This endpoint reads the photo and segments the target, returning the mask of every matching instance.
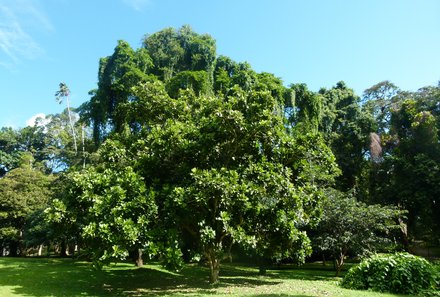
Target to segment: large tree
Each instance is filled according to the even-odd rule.
[[[386,80],[378,83],[365,90],[363,94],[363,109],[374,117],[377,127],[377,132],[380,134],[389,132],[389,128],[391,119],[391,114],[393,110],[399,107],[401,99],[400,95],[401,91],[398,87],[391,82]]]
[[[123,145],[122,149],[113,148],[110,152],[126,151],[131,160],[128,165],[118,159],[112,161],[120,163],[122,173],[115,174],[115,180],[108,180],[112,173],[106,167],[109,162],[101,162],[103,169],[91,169],[79,174],[73,174],[72,195],[67,195],[58,210],[64,210],[80,208],[82,216],[82,233],[87,237],[101,238],[96,248],[100,257],[121,255],[135,246],[142,248],[154,241],[166,249],[175,247],[175,242],[205,256],[211,268],[210,281],[217,283],[222,256],[232,243],[241,245],[252,254],[268,258],[294,257],[302,262],[310,252],[310,243],[304,230],[305,226],[317,223],[322,195],[321,188],[331,183],[336,172],[333,156],[318,133],[287,133],[279,103],[268,90],[244,90],[238,86],[233,87],[227,95],[209,96],[198,94],[191,90],[182,91],[177,99],[169,96],[163,83],[157,81],[146,83],[133,89],[133,100],[119,106],[126,116],[127,121],[138,128],[127,133],[114,135]],[[137,231],[141,226],[140,213],[129,208],[120,208],[118,203],[134,203],[141,197],[155,198],[141,213],[152,212],[157,206],[157,217],[152,225],[145,225],[157,236],[151,237],[135,232],[136,237],[120,236],[110,236],[111,230],[124,233],[125,228],[113,225],[126,221],[126,215],[130,220],[130,225]],[[131,176],[136,176],[137,184],[125,183],[125,171],[131,168]],[[121,213],[105,216],[101,209],[121,209]],[[112,189],[118,186],[120,182],[124,184],[116,199]],[[73,203],[87,203],[77,207],[64,207]],[[155,230],[164,230],[168,237],[159,235]],[[180,253],[171,253],[171,257],[176,257]],[[125,240],[132,240],[131,247]],[[108,228],[98,228],[99,224]]]
[[[282,80],[269,73],[256,73],[248,63],[237,63],[226,57],[215,57],[215,41],[208,35],[200,35],[185,26],[178,30],[170,28],[145,37],[142,50],[134,51],[126,42],[120,41],[111,56],[101,59],[98,87],[90,101],[81,107],[81,115],[93,125],[96,145],[103,143],[94,158],[94,167],[78,172],[68,173],[66,194],[60,195],[51,208],[52,221],[77,222],[70,227],[87,241],[96,261],[120,257],[134,249],[155,252],[168,261],[169,266],[176,263],[182,252],[203,254],[211,267],[210,282],[217,282],[222,257],[234,243],[240,246],[259,260],[290,257],[302,262],[311,251],[305,228],[318,222],[324,188],[330,186],[338,172],[334,157],[318,130],[321,111],[322,95],[310,92],[299,86],[296,90],[284,88]],[[285,119],[286,105],[291,106],[295,94],[304,97],[299,108],[299,117],[289,126]],[[125,206],[139,203],[143,196],[145,204],[137,211]],[[148,218],[140,219],[141,214],[152,214]],[[111,208],[119,211],[106,214]],[[117,231],[124,236],[112,235]]]

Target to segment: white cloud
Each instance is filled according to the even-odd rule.
[[[124,3],[132,8],[137,11],[142,11],[148,6],[152,4],[151,1],[152,0],[123,0]]]
[[[0,56],[0,66],[7,67],[18,63],[24,59],[33,59],[43,54],[44,50],[33,37],[30,32],[49,32],[53,31],[53,27],[40,5],[38,0],[0,0],[0,53],[4,54]]]
[[[34,125],[42,126],[46,125],[51,120],[47,119],[46,120],[46,115],[43,113],[39,113],[34,115],[26,121],[26,125],[32,127],[36,126]]]

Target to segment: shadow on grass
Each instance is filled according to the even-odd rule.
[[[223,266],[221,270],[220,283],[215,285],[208,284],[208,269],[197,265],[188,265],[179,274],[158,270],[157,266],[153,267],[148,266],[138,269],[130,270],[128,275],[126,270],[111,269],[110,274],[112,277],[112,290],[118,294],[115,295],[134,295],[139,294],[159,296],[162,295],[187,295],[201,294],[205,295],[216,294],[218,289],[229,287],[257,287],[261,285],[278,285],[280,281],[264,278],[259,278],[257,273],[248,269],[242,269],[241,267],[227,266]]]
[[[336,272],[332,265],[323,266],[322,263],[306,263],[308,264],[297,266],[299,265],[287,265],[275,266],[269,269],[268,270],[268,276],[279,279],[292,279],[312,281],[339,281],[345,274],[354,264],[350,263],[344,266],[341,272],[339,278],[335,276]]]
[[[226,287],[257,287],[261,285],[278,285],[282,281],[278,278],[290,277],[284,273],[274,272],[267,277],[259,277],[256,270],[239,266],[226,265],[222,267],[220,284],[212,286],[208,282],[208,269],[195,265],[186,266],[180,273],[172,273],[162,270],[156,265],[151,265],[138,269],[134,268],[132,264],[121,264],[110,266],[101,271],[94,271],[89,263],[72,261],[68,259],[4,258],[0,258],[0,290],[7,288],[14,294],[29,296],[128,296],[193,295],[207,295],[216,294],[218,289]],[[291,296],[284,294],[259,294],[249,296]]]
[[[336,281],[342,278],[335,276],[335,271],[331,270],[324,270],[316,268],[290,267],[292,268],[288,268],[276,269],[268,270],[268,276],[272,278],[281,279],[292,279],[312,281],[320,281],[318,280],[325,281],[332,280]]]

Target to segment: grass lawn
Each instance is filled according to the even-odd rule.
[[[7,258],[0,258],[0,297],[19,296],[209,296],[213,295],[232,296],[250,296],[254,297],[263,296],[287,296],[300,297],[323,296],[372,296],[382,297],[399,295],[360,291],[354,291],[340,288],[337,283],[340,279],[334,277],[334,272],[319,266],[310,265],[302,268],[275,270],[269,270],[267,276],[259,276],[257,269],[236,265],[223,265],[221,271],[221,283],[214,286],[208,284],[208,269],[195,265],[188,265],[180,273],[171,273],[163,269],[158,265],[146,265],[142,268],[136,268],[130,264],[118,264],[107,267],[102,271],[93,270],[90,263],[84,262],[79,262],[67,259]]]

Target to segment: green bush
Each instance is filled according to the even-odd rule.
[[[358,265],[351,268],[345,276],[341,283],[343,287],[352,289],[367,290],[405,294],[417,294],[426,290],[436,290],[437,285],[436,281],[438,277],[435,269],[428,261],[423,258],[406,253],[397,253],[390,255],[375,255],[363,261]]]
[[[438,296],[440,297],[440,260],[436,260],[438,261],[434,262],[434,268],[436,271],[436,287],[432,290],[429,292],[431,293],[427,295],[430,296]]]

